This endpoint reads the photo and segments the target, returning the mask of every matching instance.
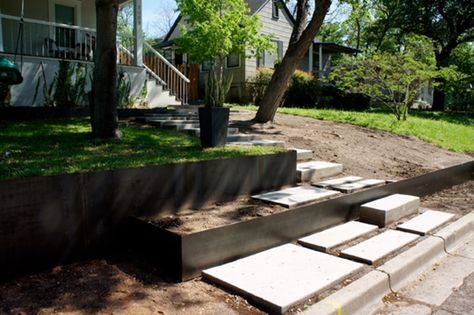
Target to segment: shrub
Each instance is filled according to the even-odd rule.
[[[356,110],[366,110],[369,106],[370,102],[370,98],[362,94],[356,93],[345,93],[340,89],[333,85],[329,84],[324,84],[310,73],[299,70],[297,70],[293,75],[284,98],[283,107],[314,108],[326,108]],[[256,105],[260,104],[266,89],[271,79],[273,73],[273,69],[267,68],[258,68],[255,76],[247,81],[247,102],[255,103]]]

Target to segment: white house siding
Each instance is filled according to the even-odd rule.
[[[262,25],[262,34],[266,35],[270,34],[274,35],[274,40],[283,41],[283,56],[287,50],[293,27],[290,17],[286,15],[285,11],[279,8],[279,19],[274,19],[272,13],[272,1],[268,1],[260,10],[257,14],[260,18]],[[257,58],[248,58],[245,63],[245,80],[255,75],[257,66]]]
[[[43,77],[43,71],[40,66],[40,62],[43,64],[44,74],[46,78],[46,83],[48,87],[54,79],[59,67],[59,60],[51,58],[23,57],[22,74],[24,78],[22,84],[11,86],[10,91],[11,95],[10,100],[10,106],[43,106],[45,102],[44,100],[43,87],[44,80]],[[131,93],[132,98],[139,97],[146,79],[146,71],[141,68],[130,66],[118,66],[118,69],[127,72],[130,79],[132,88]],[[89,74],[93,71],[93,62],[83,62],[88,68]],[[91,87],[90,77],[88,74],[86,91],[90,91]],[[34,103],[33,101],[38,81],[40,82],[38,93]],[[77,105],[87,105],[87,99],[83,103]]]

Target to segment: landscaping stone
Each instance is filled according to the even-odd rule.
[[[362,205],[360,209],[360,220],[367,223],[376,224],[382,227],[389,223],[397,220],[403,217],[417,212],[420,204],[420,197],[415,196],[399,194],[395,194]]]
[[[293,306],[317,294],[335,283],[340,281],[361,269],[364,265],[337,257],[311,250],[292,244],[286,244],[239,260],[203,271],[203,276],[250,299],[274,313],[283,313]]]
[[[319,199],[331,196],[339,193],[340,192],[325,189],[308,186],[300,186],[286,189],[253,196],[251,197],[254,199],[260,200],[277,204],[290,208],[310,203]]]
[[[312,181],[319,181],[321,178],[333,176],[340,174],[343,170],[343,165],[341,164],[322,161],[310,161],[312,162],[297,163],[297,175],[299,180],[303,182]]]
[[[332,248],[336,247],[352,240],[368,234],[377,230],[378,226],[355,221],[351,221],[325,230],[297,240],[300,244],[306,247],[325,252]]]
[[[227,142],[236,142],[249,141],[258,140],[258,137],[254,135],[244,134],[231,134],[233,135],[228,135],[227,140]]]
[[[437,211],[432,210],[428,210],[420,215],[396,227],[399,230],[424,235],[435,229],[448,221],[454,217],[454,214]]]
[[[322,181],[315,183],[311,184],[314,186],[324,188],[326,187],[339,185],[356,182],[361,180],[364,178],[357,176],[347,176],[345,177],[339,178]]]
[[[391,253],[416,240],[419,236],[415,234],[392,230],[389,230],[356,245],[341,251],[341,257],[343,257],[370,264],[373,264]]]
[[[297,160],[300,161],[305,160],[309,160],[313,158],[313,152],[312,150],[293,148],[289,148],[288,150],[296,151],[297,155]]]
[[[200,131],[199,124],[198,125],[192,128],[186,128],[182,130],[184,131],[191,135],[198,136],[200,135]],[[229,126],[228,131],[228,135],[235,134],[236,134],[240,131],[239,130],[238,128],[230,128]]]
[[[239,141],[229,143],[232,145],[245,146],[275,146],[282,147],[285,145],[285,141],[267,140],[263,139],[261,140]]]
[[[345,193],[350,193],[356,190],[357,190],[374,186],[385,184],[385,180],[373,179],[365,179],[367,180],[363,180],[352,183],[348,183],[337,185],[332,185],[331,188],[338,190]]]

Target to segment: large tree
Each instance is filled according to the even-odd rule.
[[[263,123],[273,120],[278,107],[282,101],[285,92],[292,75],[303,59],[322,24],[331,4],[331,0],[314,0],[312,16],[310,18],[310,0],[298,0],[296,6],[296,18],[288,48],[281,62],[274,72],[256,115],[255,121]]]
[[[97,34],[95,57],[95,64],[93,88],[93,96],[92,131],[93,137],[100,138],[119,138],[120,134],[118,127],[117,104],[117,52],[116,44],[118,4],[118,0],[96,0]]]
[[[436,63],[438,67],[443,67],[448,65],[452,51],[459,45],[466,42],[474,41],[474,5],[473,0],[406,0],[398,2],[394,13],[382,24],[389,25],[393,28],[399,28],[402,32],[407,33],[411,32],[429,37],[433,42],[435,50]],[[444,94],[441,88],[435,90],[434,109],[443,109],[444,101]],[[378,0],[388,6],[393,6],[393,0]]]

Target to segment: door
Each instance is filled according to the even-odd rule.
[[[57,23],[71,25],[75,25],[75,15],[76,17],[75,7],[58,4],[56,3],[54,8],[55,12],[55,22]],[[75,38],[75,30],[61,27],[56,27],[56,42],[59,47],[75,48]]]

